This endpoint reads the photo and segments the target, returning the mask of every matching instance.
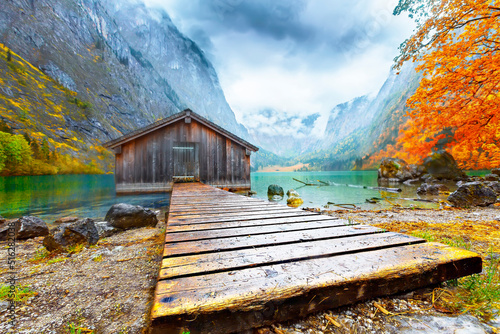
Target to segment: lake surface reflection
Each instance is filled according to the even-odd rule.
[[[60,217],[69,216],[89,217],[97,219],[102,218],[113,204],[123,202],[163,210],[169,205],[169,194],[158,194],[123,196],[117,196],[115,192],[114,175],[48,175],[42,176],[0,177],[0,215],[7,218],[18,217],[25,215],[32,215],[40,217],[49,223]]]
[[[49,223],[60,217],[73,215],[98,219],[103,218],[110,207],[114,204],[122,202],[138,205],[164,211],[168,208],[170,194],[152,194],[116,196],[113,175],[52,175],[45,176],[0,177],[0,215],[7,218],[19,217],[25,215],[34,215],[42,218]],[[378,209],[390,206],[394,203],[407,207],[411,205],[422,207],[438,207],[438,204],[419,202],[408,200],[416,198],[416,186],[393,185],[402,189],[402,193],[394,193],[370,189],[364,189],[363,186],[377,186],[377,171],[331,171],[329,172],[293,172],[251,173],[252,189],[257,192],[256,197],[267,199],[267,189],[270,184],[278,184],[286,191],[290,189],[296,189],[304,201],[303,207],[323,207],[329,202],[340,204],[353,204],[364,209]],[[320,180],[337,184],[336,186],[304,186],[292,178],[316,183]],[[365,201],[373,197],[388,198],[376,204],[371,204]],[[473,172],[474,175],[484,175],[484,172]],[[280,202],[286,205],[286,197]],[[330,206],[332,210],[340,207]],[[455,188],[451,183],[451,191]]]

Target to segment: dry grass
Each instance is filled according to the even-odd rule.
[[[391,231],[404,233],[423,238],[429,241],[439,242],[476,252],[481,255],[483,262],[483,272],[448,282],[441,288],[437,289],[433,292],[432,299],[434,308],[442,313],[459,314],[468,313],[487,321],[494,317],[499,315],[500,303],[500,223],[496,221],[476,221],[458,220],[446,223],[408,222],[393,221],[395,222],[373,224],[376,226]]]

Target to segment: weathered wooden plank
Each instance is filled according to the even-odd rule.
[[[315,215],[313,216],[296,216],[280,218],[250,220],[244,221],[240,220],[230,221],[212,222],[189,225],[168,225],[167,233],[193,231],[197,230],[199,231],[219,229],[227,229],[243,227],[276,225],[277,226],[281,224],[291,224],[307,222],[324,221],[331,221],[336,219],[332,217],[319,215]],[[338,220],[347,224],[349,223],[344,220]]]
[[[286,213],[303,213],[300,211],[295,210],[297,209],[286,207],[274,207],[270,208],[263,208],[255,210],[243,210],[229,211],[217,210],[214,212],[200,212],[202,213],[194,212],[189,212],[182,214],[176,213],[175,215],[169,216],[173,219],[178,220],[188,220],[200,218],[209,219],[212,217],[216,218],[235,217],[249,217],[255,215],[269,214]]]
[[[120,184],[124,182],[123,173],[123,163],[124,165],[123,153],[119,154],[115,154],[115,184]]]
[[[436,243],[425,243],[401,247],[377,250],[363,253],[355,258],[351,255],[343,255],[335,257],[295,262],[285,264],[200,276],[159,281],[152,312],[152,333],[177,333],[188,330],[191,334],[203,333],[207,334],[239,332],[251,328],[304,316],[309,313],[330,309],[362,300],[401,292],[418,288],[481,271],[481,259],[477,254]]]
[[[164,258],[162,262],[159,279],[164,279],[182,276],[190,276],[215,272],[228,271],[256,266],[275,264],[329,256],[339,255],[347,252],[351,253],[372,250],[384,247],[393,247],[426,241],[423,239],[390,232],[360,236],[352,236],[336,239],[303,242],[299,244],[289,244],[224,252],[169,258]]]
[[[262,211],[265,212],[268,210],[270,211],[277,210],[284,210],[288,211],[291,209],[283,206],[268,206],[260,205],[258,206],[247,206],[229,207],[207,208],[201,208],[194,210],[170,211],[170,214],[178,219],[178,217],[202,215],[223,215],[227,213],[242,213],[243,211],[246,213]]]
[[[283,231],[279,233],[250,235],[239,236],[227,238],[223,238],[181,242],[171,242],[165,244],[163,256],[165,257],[196,255],[203,253],[224,251],[239,250],[247,248],[277,246],[277,245],[302,243],[308,241],[331,240],[335,238],[357,236],[383,232],[383,230],[378,228],[366,225],[351,226],[333,227],[319,229],[313,229],[305,231]],[[167,236],[166,241],[170,239]]]
[[[325,221],[315,221],[303,223],[279,224],[241,227],[232,228],[204,229],[184,232],[175,230],[167,232],[165,243],[180,242],[192,241],[243,236],[247,236],[285,232],[322,229],[326,228],[347,226],[348,221],[335,219]]]
[[[169,212],[172,213],[197,212],[202,212],[206,211],[213,212],[219,210],[244,210],[256,208],[270,207],[274,207],[279,206],[279,204],[269,203],[266,202],[262,203],[246,203],[244,202],[240,204],[227,203],[223,205],[218,204],[209,205],[211,204],[203,205],[176,205],[170,208]]]
[[[244,221],[265,219],[282,218],[290,217],[307,216],[315,216],[316,214],[305,212],[297,212],[291,211],[293,212],[271,213],[255,215],[247,215],[232,217],[208,218],[198,217],[200,218],[186,218],[178,219],[169,217],[168,222],[168,226],[175,225],[185,225],[205,223],[223,222],[238,221]]]

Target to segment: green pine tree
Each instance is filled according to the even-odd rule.
[[[42,141],[41,147],[40,151],[42,160],[47,161],[49,160],[50,156],[50,150],[47,139],[45,137]]]

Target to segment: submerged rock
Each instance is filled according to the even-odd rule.
[[[122,229],[126,229],[151,226],[152,227],[156,226],[158,222],[157,216],[155,212],[137,205],[137,206],[132,205],[123,203],[119,203],[112,206],[107,213],[105,219],[109,224],[109,225],[113,227]]]
[[[467,178],[466,174],[459,168],[455,160],[451,154],[444,150],[440,150],[433,153],[428,157],[424,160],[423,165],[429,174],[438,179],[456,180],[463,179]]]
[[[268,196],[269,201],[274,202],[278,202],[284,199],[283,198],[282,196],[275,195],[273,196]]]
[[[269,185],[267,195],[268,193],[268,197],[276,196],[280,196],[282,197],[284,196],[284,192],[282,187],[276,184],[271,184],[273,185]]]
[[[449,191],[449,189],[446,185],[440,184],[431,184],[423,183],[417,190],[417,194],[421,194],[438,195],[440,191]]]
[[[417,184],[422,181],[419,180],[421,179],[411,179],[404,181],[403,184],[410,186]]]
[[[300,197],[300,196],[298,192],[292,189],[291,189],[287,191],[288,200],[287,198],[287,205],[293,207],[297,207],[303,204],[303,201]]]
[[[492,204],[496,202],[497,195],[493,189],[486,185],[480,182],[469,182],[463,184],[454,192],[448,197],[448,201],[450,201],[453,205],[457,207],[480,206],[486,206]]]
[[[37,217],[31,216],[26,216],[18,219],[10,220],[0,219],[0,240],[7,240],[10,226],[10,224],[15,224],[16,239],[20,240],[33,238],[43,236],[49,235],[49,229],[46,223],[41,219]]]
[[[43,243],[47,250],[52,251],[66,251],[69,246],[85,243],[88,244],[96,244],[99,239],[98,231],[93,220],[89,218],[85,218],[73,223],[66,223],[59,226],[50,234],[44,238]]]

